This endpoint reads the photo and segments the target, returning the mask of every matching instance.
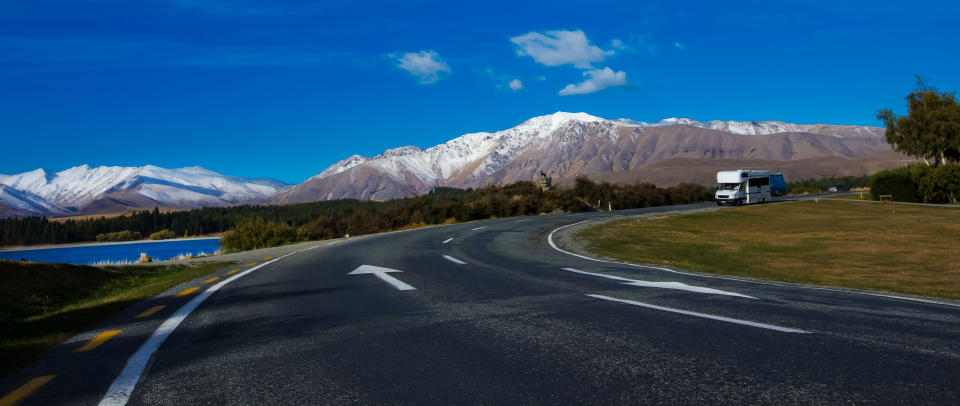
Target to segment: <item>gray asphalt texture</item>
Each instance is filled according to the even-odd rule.
[[[960,309],[955,302],[929,303],[791,285],[673,273],[646,267],[593,261],[562,253],[548,246],[548,234],[558,227],[589,219],[711,208],[713,203],[612,212],[508,218],[355,238],[332,245],[311,243],[277,249],[271,253],[296,252],[222,287],[186,319],[153,356],[129,404],[243,404],[254,405],[333,404],[864,404],[960,404]],[[34,365],[0,380],[0,397],[37,375],[57,374],[56,378],[25,400],[24,405],[92,405],[98,403],[129,358],[161,322],[190,298],[174,298],[173,293],[199,283],[195,280],[133,307],[69,343],[57,347]],[[654,282],[675,282],[739,293],[757,299],[625,285],[621,281],[569,272],[565,268]],[[598,299],[586,294],[595,294],[671,308],[803,330],[808,334],[788,333]],[[346,275],[364,263],[404,271],[390,274],[417,289],[400,291],[372,275]],[[74,355],[71,351],[97,332],[118,327],[124,333],[95,350]],[[132,316],[158,303],[170,306],[149,319],[134,320]],[[567,234],[554,236],[562,247],[571,245]],[[462,265],[446,260],[444,254],[467,263]]]

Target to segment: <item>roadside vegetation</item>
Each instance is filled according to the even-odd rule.
[[[0,377],[32,361],[37,355],[111,316],[138,301],[153,297],[171,287],[211,273],[228,265],[223,262],[204,262],[187,265],[94,267],[68,264],[28,263],[0,260],[0,361]]]
[[[662,264],[701,272],[807,284],[877,290],[955,299],[960,298],[960,210],[948,207],[900,206],[822,200],[746,207],[656,218],[620,220],[582,230],[577,236],[588,250],[603,256],[636,263]]]
[[[918,158],[924,162],[904,168],[883,171],[874,176],[870,186],[875,200],[881,195],[892,195],[895,201],[957,204],[960,197],[960,106],[953,93],[941,92],[927,85],[925,80],[917,75],[917,89],[906,96],[908,115],[896,117],[891,110],[880,110],[876,116],[886,124],[886,140],[895,150]]]
[[[869,186],[872,177],[868,175],[854,176],[830,177],[818,179],[809,179],[791,182],[787,183],[788,193],[792,195],[809,194],[826,193],[833,185],[843,185],[849,188],[861,188]]]
[[[140,233],[127,230],[122,231],[112,232],[99,234],[94,238],[99,242],[111,242],[128,241],[135,240],[140,238]]]
[[[669,188],[658,188],[650,184],[638,184],[626,186],[592,182],[585,178],[578,178],[572,188],[558,187],[545,192],[532,182],[520,182],[505,186],[494,185],[467,191],[449,188],[438,188],[429,194],[381,203],[371,209],[354,211],[341,216],[320,215],[297,227],[287,222],[256,217],[242,218],[237,227],[223,234],[221,246],[228,250],[241,250],[266,247],[306,240],[328,239],[348,235],[358,235],[426,226],[492,218],[550,213],[555,211],[574,212],[645,207],[696,202],[711,199],[713,193],[704,186],[684,184]]]
[[[0,245],[22,245],[94,241],[98,235],[110,233],[135,233],[146,236],[169,229],[174,235],[218,233],[236,230],[224,238],[223,247],[229,249],[249,249],[243,247],[261,247],[308,239],[340,237],[346,234],[356,235],[428,225],[519,215],[532,215],[557,211],[576,212],[613,208],[620,209],[687,203],[712,199],[712,191],[705,186],[686,184],[661,189],[651,184],[617,185],[593,182],[585,178],[579,178],[572,187],[557,187],[543,192],[532,182],[520,182],[506,186],[493,185],[473,190],[437,188],[425,195],[382,202],[345,199],[289,205],[220,207],[161,213],[158,209],[139,211],[127,216],[71,220],[60,222],[38,217],[0,219]]]
[[[155,240],[159,240],[172,239],[177,237],[177,234],[171,230],[167,229],[161,230],[150,234],[148,239]]]

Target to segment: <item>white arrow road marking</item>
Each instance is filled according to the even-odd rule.
[[[738,293],[703,287],[693,286],[678,282],[657,282],[637,280],[610,275],[588,272],[570,268],[562,268],[565,270],[581,274],[606,278],[624,282],[624,284],[633,286],[680,290],[709,294],[715,294],[755,299],[757,298]]]
[[[462,265],[466,264],[466,262],[460,260],[446,255],[443,255],[443,258],[447,259],[449,261]]]
[[[698,317],[744,325],[772,330],[789,333],[809,333],[808,331],[749,321],[720,316],[677,309],[654,305],[630,300],[615,298],[607,296],[595,294],[588,294],[585,296],[611,301],[629,304],[647,308]]]
[[[486,228],[486,226],[480,226],[482,227],[473,228],[472,231],[474,231]]]
[[[447,239],[442,242],[442,244],[446,244],[455,239],[453,238],[449,238]]]
[[[373,274],[385,282],[386,282],[399,290],[415,290],[416,288],[397,279],[387,274],[389,273],[398,272],[403,272],[403,271],[382,267],[367,265],[362,265],[351,272],[347,275]]]

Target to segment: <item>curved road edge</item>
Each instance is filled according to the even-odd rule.
[[[642,264],[620,261],[610,258],[605,258],[590,252],[575,239],[574,234],[585,227],[599,225],[611,221],[635,218],[644,218],[675,214],[685,214],[704,211],[718,210],[718,208],[679,209],[671,212],[649,213],[629,215],[616,215],[599,219],[589,219],[565,225],[551,230],[547,237],[547,241],[551,248],[561,253],[596,262],[623,265],[647,270],[651,270],[709,279],[717,279],[772,286],[796,288],[877,297],[960,308],[960,301],[932,297],[909,295],[883,291],[874,291],[840,287],[833,287],[765,280],[743,277],[702,273],[684,269],[677,269],[658,264]]]

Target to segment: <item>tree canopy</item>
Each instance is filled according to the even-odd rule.
[[[886,127],[886,139],[895,150],[923,159],[928,165],[939,165],[960,161],[960,107],[953,93],[939,92],[934,88],[927,86],[924,79],[917,76],[918,88],[906,97],[908,112],[906,116],[896,116],[890,109],[878,111],[877,118],[883,121]]]

